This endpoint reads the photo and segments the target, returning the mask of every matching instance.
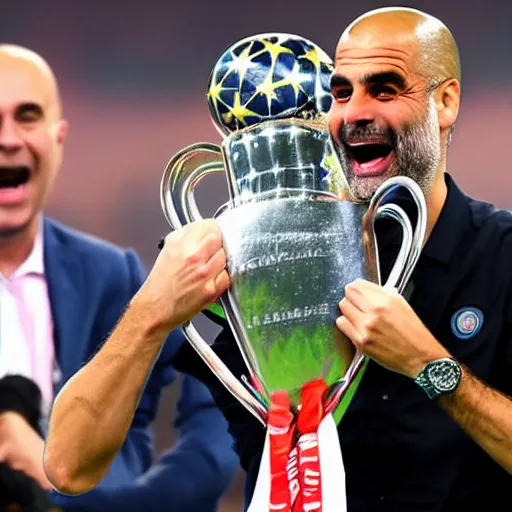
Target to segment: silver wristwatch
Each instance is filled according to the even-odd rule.
[[[430,399],[435,399],[443,395],[451,393],[455,391],[459,385],[462,378],[462,368],[456,361],[450,358],[443,358],[429,362],[414,380],[425,392]]]

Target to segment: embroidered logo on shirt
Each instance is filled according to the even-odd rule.
[[[455,312],[453,316],[452,315],[451,325],[453,333],[460,339],[467,339],[476,335],[480,330],[483,324],[483,312],[477,308],[471,307],[463,307]]]

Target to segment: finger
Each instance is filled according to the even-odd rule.
[[[365,297],[376,297],[386,295],[384,294],[392,292],[397,289],[391,286],[387,287],[378,284],[373,282],[362,279],[358,279],[354,281],[357,286],[358,291]]]
[[[213,284],[213,291],[214,297],[212,302],[216,302],[221,295],[230,287],[230,280],[228,272],[226,271],[227,259],[224,249],[221,247],[210,259],[207,265],[207,275],[212,278]]]
[[[230,285],[230,281],[229,276],[226,269],[219,274],[215,277],[208,280],[203,286],[201,296],[202,305],[200,309],[210,304],[215,303],[224,292],[228,289]]]
[[[212,304],[218,301],[223,294],[228,290],[231,285],[230,277],[227,270],[223,270],[213,281],[213,286],[214,292],[208,303]]]
[[[204,278],[206,282],[205,287],[205,298],[208,303],[216,302],[218,299],[226,290],[230,285],[230,280],[229,275],[226,269],[226,263],[227,263],[225,251],[222,247],[215,253],[206,265]]]
[[[229,275],[227,271],[223,270],[215,279],[215,288],[217,296],[213,302],[216,302],[221,295],[230,287],[231,283]]]
[[[341,316],[336,319],[336,324],[339,330],[352,341],[357,348],[359,348],[358,345],[359,333],[355,327],[346,316]]]
[[[216,220],[212,219],[205,219],[198,221],[194,222],[186,226],[185,236],[191,240],[197,243],[208,235],[213,235],[220,240],[222,240],[222,235]]]
[[[36,478],[39,484],[43,489],[48,490],[52,490],[53,488],[52,484],[51,484],[43,470],[43,472],[38,472],[37,478]]]
[[[363,312],[368,309],[368,305],[364,294],[361,289],[360,283],[357,280],[345,286],[345,295],[344,299],[358,309]]]
[[[367,312],[371,309],[373,304],[377,302],[380,295],[382,295],[383,291],[382,287],[371,282],[361,279],[357,279],[345,287],[345,297],[362,312]]]
[[[208,263],[222,248],[222,239],[215,233],[210,232],[204,235],[204,237],[199,241],[190,241],[189,248],[190,252],[194,255],[194,260],[200,262]],[[220,272],[221,268],[217,273]]]
[[[353,325],[358,326],[364,314],[360,309],[353,304],[346,296],[339,304],[339,308],[343,316],[347,318]]]
[[[222,247],[216,251],[209,260],[207,264],[208,272],[208,277],[216,278],[226,267],[227,263],[227,259],[226,254]]]
[[[370,291],[381,288],[380,285],[368,280],[360,278],[356,278],[353,282],[361,290],[366,290]]]
[[[208,235],[212,235],[222,241],[222,236],[220,230],[216,221],[212,219],[204,219],[206,220],[197,221],[186,225],[171,232],[166,236],[163,244],[163,248],[166,249],[173,246],[177,243],[181,243],[186,246],[197,247],[203,239],[205,239]]]
[[[49,490],[53,488],[47,477],[42,467],[40,467],[36,464],[31,464],[27,466],[19,469],[19,470],[24,472],[38,483],[40,487],[44,489]]]

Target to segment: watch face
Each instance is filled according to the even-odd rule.
[[[458,385],[461,375],[461,371],[459,365],[453,361],[448,359],[449,360],[442,360],[434,362],[427,370],[429,380],[433,386],[441,392],[454,390]]]

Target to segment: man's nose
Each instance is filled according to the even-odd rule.
[[[343,110],[343,124],[348,125],[357,124],[362,125],[369,124],[375,120],[375,112],[372,100],[367,94],[359,94],[353,93]]]
[[[7,119],[3,118],[5,119],[0,119],[0,150],[6,152],[14,152],[22,147],[22,140],[15,122],[12,120]]]

